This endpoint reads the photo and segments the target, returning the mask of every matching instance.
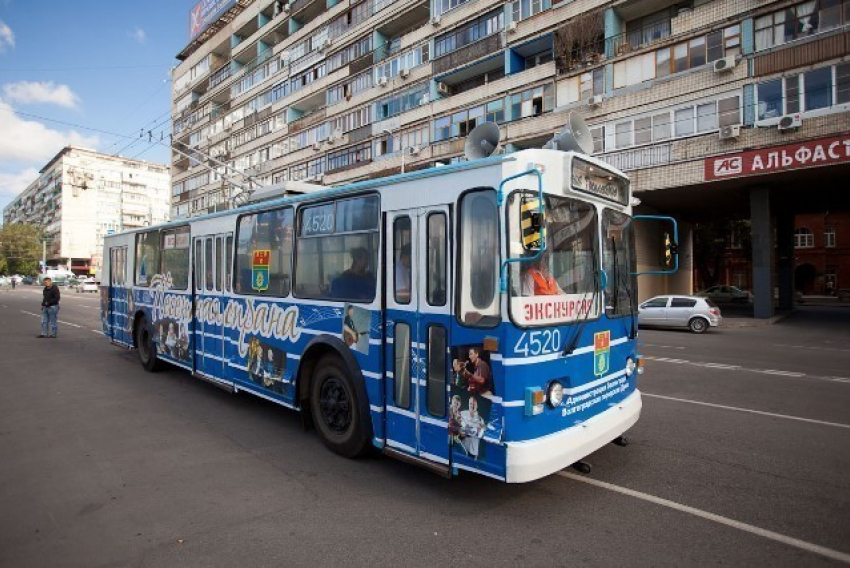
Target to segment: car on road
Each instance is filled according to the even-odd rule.
[[[27,285],[33,285],[36,281],[36,279],[32,277],[27,276],[22,279],[22,284]]]
[[[98,292],[99,288],[99,283],[93,278],[86,278],[81,280],[76,284],[75,289],[77,293],[84,292]]]
[[[695,296],[708,298],[717,304],[726,303],[752,303],[753,299],[752,293],[734,286],[726,285],[716,285],[695,293]]]
[[[677,327],[690,329],[694,333],[701,334],[710,328],[719,326],[722,321],[720,310],[710,299],[696,296],[674,295],[655,296],[638,305],[638,326]]]

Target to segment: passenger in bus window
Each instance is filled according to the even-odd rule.
[[[548,255],[542,254],[538,258],[529,262],[523,278],[522,287],[522,296],[528,296],[551,295],[565,294],[549,271],[548,266]]]
[[[411,294],[411,248],[410,244],[405,244],[400,250],[395,266],[395,295],[397,303],[409,303]]]
[[[369,253],[365,247],[355,247],[350,252],[352,259],[352,266],[331,282],[330,294],[333,298],[363,300],[370,300],[374,299],[375,283],[375,277],[368,271],[369,263]]]

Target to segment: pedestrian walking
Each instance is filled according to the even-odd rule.
[[[14,276],[11,278],[12,290],[15,290],[17,281],[16,282],[16,278]]]
[[[42,322],[41,333],[37,338],[43,338],[47,337],[54,338],[58,336],[58,317],[60,297],[60,292],[58,286],[54,285],[51,278],[45,278],[44,283],[42,307]]]

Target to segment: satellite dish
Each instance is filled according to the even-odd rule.
[[[499,149],[500,133],[499,127],[494,122],[484,122],[473,129],[469,134],[466,141],[464,151],[465,157],[469,160],[484,158],[492,155]]]
[[[584,120],[575,112],[569,114],[569,125],[558,133],[554,135],[553,139],[546,143],[542,148],[564,151],[564,152],[571,151],[580,152],[586,154],[591,154],[593,150],[593,142],[591,133]]]

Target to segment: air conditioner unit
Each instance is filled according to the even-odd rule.
[[[800,113],[794,113],[796,114],[785,115],[780,118],[778,124],[778,130],[783,131],[791,130],[798,128],[802,126],[802,119]]]
[[[447,95],[449,94],[449,90],[448,85],[442,82],[438,82],[436,86],[436,89],[439,94],[443,95]]]
[[[312,146],[313,150],[317,151],[321,150],[322,144],[321,146],[321,142],[314,142]]]
[[[410,70],[405,68],[400,70],[399,74],[401,78],[405,78],[409,77],[410,73]]]
[[[604,95],[597,95],[590,97],[587,101],[587,105],[593,107],[597,107],[601,105],[605,98]]]
[[[330,135],[327,140],[328,144],[333,144],[337,142],[338,140],[336,136],[334,135]]]
[[[388,78],[385,76],[380,76],[378,79],[378,85],[382,87],[385,87],[388,83]]]
[[[421,150],[420,146],[411,146],[409,150],[410,155],[411,155],[415,156],[419,154]]]
[[[436,27],[440,25],[441,21],[441,15],[437,15],[432,18],[431,22],[432,26]]]
[[[319,46],[319,51],[323,51],[329,47],[332,43],[332,41],[330,38],[326,38],[324,39],[323,39]]]
[[[737,64],[736,56],[728,56],[717,60],[713,62],[713,72],[724,72],[732,70]]]
[[[426,105],[430,102],[429,100],[429,96],[426,94],[424,94],[419,101],[419,105],[422,106]]]
[[[285,3],[283,6],[283,12],[288,13],[290,12],[291,8],[291,7],[290,3]]]
[[[517,30],[517,22],[513,21],[512,21],[508,23],[507,28],[506,28],[508,33],[515,33]]]
[[[729,125],[721,128],[719,132],[719,138],[722,140],[732,140],[738,138],[740,135],[740,125]]]

